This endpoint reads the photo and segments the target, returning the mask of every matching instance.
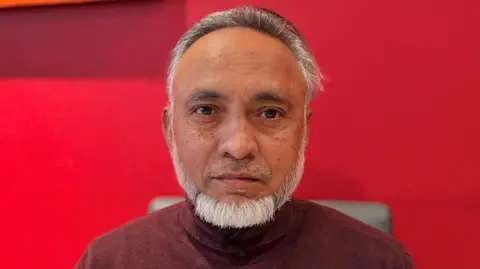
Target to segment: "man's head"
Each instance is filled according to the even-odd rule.
[[[163,118],[164,132],[172,157],[179,182],[195,207],[196,214],[206,221],[223,228],[241,228],[264,224],[272,219],[275,213],[291,196],[302,176],[310,113],[309,103],[320,84],[320,76],[315,61],[303,39],[291,23],[273,12],[253,7],[241,7],[232,10],[211,14],[192,27],[180,40],[174,50],[168,80],[169,106],[165,109]]]

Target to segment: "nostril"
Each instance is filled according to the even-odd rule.
[[[226,158],[231,159],[231,160],[236,162],[240,161],[244,161],[249,162],[253,160],[255,158],[253,153],[249,153],[245,155],[241,156],[242,155],[235,155],[229,152],[224,152],[223,157]]]

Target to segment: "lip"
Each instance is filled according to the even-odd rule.
[[[242,189],[249,189],[253,186],[261,182],[257,180],[253,180],[249,178],[240,178],[236,177],[238,178],[233,178],[217,179],[218,181],[227,186],[227,188],[232,189],[238,190]]]
[[[228,174],[224,175],[221,175],[213,177],[213,179],[229,181],[251,181],[253,182],[260,181],[262,180],[258,178],[250,175],[238,174]]]
[[[254,177],[250,175],[223,175],[214,177],[212,178],[228,186],[228,188],[241,189],[248,189],[253,185],[260,183],[262,181],[258,178]]]

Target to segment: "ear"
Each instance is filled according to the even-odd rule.
[[[310,106],[307,107],[306,115],[307,127],[306,125],[307,129],[307,135],[309,135],[310,131],[310,120],[312,115],[312,111]]]
[[[311,122],[310,121],[310,119],[312,115],[312,111],[310,106],[309,106],[305,109],[307,109],[306,114],[307,123]]]
[[[171,115],[172,111],[171,111],[169,106],[168,105],[163,109],[162,118],[162,126],[164,138],[166,142],[169,149],[170,151],[172,148],[173,138],[172,125],[172,121],[171,123],[172,118]]]

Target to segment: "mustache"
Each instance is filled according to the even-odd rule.
[[[257,164],[252,163],[246,164],[243,162],[231,162],[227,163],[217,163],[208,168],[206,174],[211,178],[221,177],[225,175],[241,175],[247,177],[255,178],[265,182],[269,182],[272,177],[272,173],[270,169],[261,166]]]

